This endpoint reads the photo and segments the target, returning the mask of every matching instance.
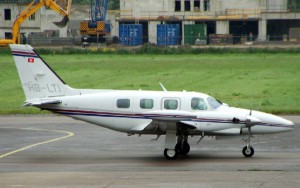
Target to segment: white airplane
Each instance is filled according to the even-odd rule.
[[[242,150],[244,157],[252,157],[254,153],[254,149],[251,145],[251,139],[252,135],[261,134],[270,134],[283,132],[293,130],[294,126],[293,122],[277,116],[257,111],[231,107],[206,94],[195,92],[179,92],[167,91],[161,83],[163,91],[121,90],[112,90],[76,89],[69,87],[29,45],[21,45],[11,44],[10,46],[19,75],[26,98],[25,106],[33,106],[38,108],[67,116],[114,130],[126,133],[129,135],[139,134],[137,135],[148,134],[157,135],[157,139],[162,135],[166,135],[164,155],[167,159],[174,159],[179,155],[187,155],[190,150],[190,146],[188,142],[188,136],[200,136],[199,142],[206,136],[234,136],[249,135],[245,141],[246,145]]]

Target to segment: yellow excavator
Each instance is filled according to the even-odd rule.
[[[20,44],[21,39],[20,28],[21,24],[25,21],[33,14],[39,9],[44,6],[51,9],[64,16],[63,20],[59,22],[52,22],[59,27],[65,27],[68,21],[69,21],[69,17],[71,5],[72,0],[34,0],[19,14],[13,24],[12,29],[12,39],[1,39],[0,42],[0,46],[6,46],[9,44]]]

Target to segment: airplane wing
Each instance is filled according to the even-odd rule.
[[[50,104],[59,104],[63,101],[56,99],[43,99],[37,98],[39,99],[35,99],[27,100],[23,106],[38,106]]]
[[[195,126],[188,124],[184,123],[184,121],[189,121],[195,118],[197,118],[197,115],[194,113],[185,111],[171,110],[154,110],[156,111],[152,111],[145,113],[143,113],[142,116],[152,121],[144,124],[139,125],[133,128],[132,130],[137,131],[141,131],[143,130],[153,121],[160,122],[165,122],[169,124],[169,125],[172,124],[177,125],[175,124],[179,123],[183,126],[185,126],[188,128],[192,129],[196,128]]]
[[[184,121],[188,121],[192,119],[197,118],[197,115],[194,113],[186,111],[170,110],[157,110],[155,111],[151,111],[144,114],[142,115],[145,117],[149,119],[160,121],[170,121],[177,122]]]

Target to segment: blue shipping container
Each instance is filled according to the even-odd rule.
[[[157,25],[157,45],[178,45],[180,40],[179,39],[179,24],[163,24],[161,25]]]
[[[109,22],[107,23],[105,23],[105,33],[111,33],[111,26],[110,28],[111,24]]]
[[[142,45],[143,43],[143,35],[142,24],[120,24],[119,27],[119,40],[120,44],[122,44],[128,46],[133,46]]]

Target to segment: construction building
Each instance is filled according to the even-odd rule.
[[[108,11],[107,19],[111,22],[111,36],[119,36],[121,43],[127,45],[139,45],[145,43],[151,43],[160,45],[203,44],[223,43],[238,44],[250,41],[261,42],[277,41],[282,42],[292,42],[296,43],[300,41],[300,0],[150,0],[120,0],[120,10],[114,11]],[[53,23],[61,20],[62,16],[50,9],[43,7],[22,24],[20,31],[27,36],[31,33],[43,32],[56,37],[80,37],[79,27],[80,21],[90,18],[90,9],[89,5],[84,6],[72,5],[70,19],[69,23],[67,27],[59,28]],[[33,0],[0,0],[0,38],[10,38],[12,26],[17,15]],[[141,37],[142,39],[135,40],[134,37]],[[229,40],[222,40],[227,37]],[[132,32],[134,36],[129,36]]]
[[[118,20],[120,24],[143,24],[143,38],[145,42],[157,43],[157,35],[158,37],[157,25],[162,24],[179,24],[179,32],[180,44],[185,44],[185,27],[190,25],[205,24],[205,31],[203,34],[207,36],[221,35],[225,36],[228,35],[232,36],[233,43],[241,43],[243,39],[257,41],[300,41],[300,0],[153,0],[149,1],[143,0],[120,0],[120,16]]]

